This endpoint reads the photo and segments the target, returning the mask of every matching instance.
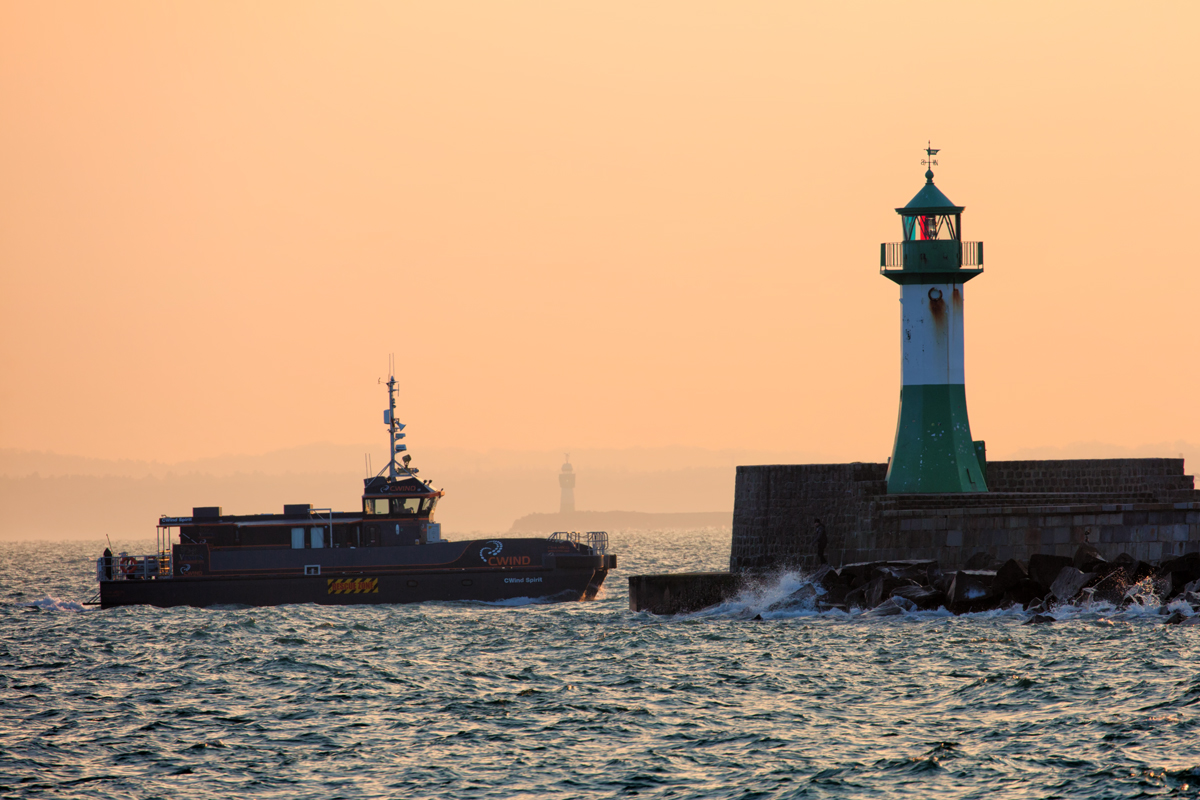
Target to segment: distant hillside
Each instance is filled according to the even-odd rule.
[[[570,513],[535,513],[524,516],[514,522],[509,533],[541,533],[559,531],[616,530],[646,530],[689,529],[715,527],[731,527],[733,512],[685,512],[663,513],[619,511],[579,511]]]

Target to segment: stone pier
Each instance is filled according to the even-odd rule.
[[[1026,561],[1035,553],[1069,556],[1086,540],[1111,560],[1122,552],[1149,562],[1200,551],[1200,496],[1181,459],[1100,459],[1094,460],[988,461],[985,468],[989,493],[887,494],[886,463],[738,466],[730,563],[731,572],[815,566],[815,518],[822,519],[828,534],[827,559],[834,565],[868,561],[934,559],[944,569],[957,569],[979,553],[1001,562],[1011,558]]]

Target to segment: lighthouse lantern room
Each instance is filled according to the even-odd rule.
[[[902,310],[902,383],[896,436],[887,474],[888,493],[986,492],[983,443],[972,441],[965,398],[963,309],[965,282],[983,272],[983,243],[962,241],[962,207],[954,205],[933,182],[936,150],[927,146],[926,183],[905,207],[896,209],[902,220],[903,242],[881,244],[881,274],[899,285]]]

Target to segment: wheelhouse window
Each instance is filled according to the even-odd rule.
[[[295,527],[291,529],[292,549],[305,549],[305,528],[301,527]]]
[[[311,547],[314,549],[319,549],[324,547],[324,527],[314,527],[310,529]]]
[[[393,512],[399,514],[413,516],[417,514],[420,507],[421,498],[395,498]]]
[[[389,498],[364,498],[364,513],[370,515],[374,514],[379,515],[385,515],[389,513]]]

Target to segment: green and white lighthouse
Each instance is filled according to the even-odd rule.
[[[902,310],[902,382],[898,423],[894,446],[887,473],[888,493],[947,493],[988,491],[983,470],[983,442],[973,442],[967,412],[964,369],[964,284],[983,272],[983,243],[962,241],[962,207],[955,206],[933,182],[933,157],[939,150],[927,147],[925,185],[905,207],[896,209],[902,220],[903,242],[881,244],[881,274],[899,285]]]

